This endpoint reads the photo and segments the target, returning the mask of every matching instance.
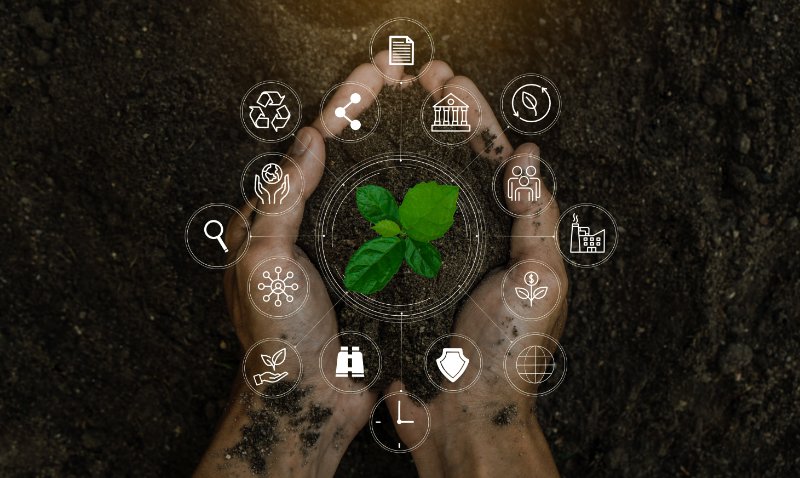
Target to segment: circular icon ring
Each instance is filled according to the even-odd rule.
[[[519,337],[511,343],[506,353],[503,365],[505,376],[510,385],[521,394],[531,397],[544,396],[554,391],[565,379],[567,368],[567,356],[563,346],[554,338],[544,333],[530,333]],[[557,360],[548,348],[538,343],[525,347],[516,357],[514,371],[520,379],[521,383],[515,383],[509,372],[508,361],[515,356],[513,350],[524,340],[535,336],[539,342],[548,342],[562,359],[562,363],[559,374],[554,385],[542,391],[539,386],[551,379],[557,367]],[[533,384],[537,386],[534,392],[521,388],[526,384]],[[533,364],[529,363],[531,358],[535,359]],[[528,369],[533,366],[533,373]],[[522,364],[519,359],[523,359]],[[522,372],[519,367],[523,367]]]
[[[190,255],[196,262],[205,267],[211,269],[224,269],[232,266],[239,262],[244,256],[250,244],[250,226],[247,220],[241,212],[236,208],[230,205],[222,203],[211,203],[200,208],[194,212],[187,223],[185,230],[185,244]],[[212,208],[223,208],[230,211],[239,216],[246,229],[246,235],[243,244],[239,247],[237,252],[233,259],[228,261],[223,264],[213,264],[207,258],[201,259],[196,251],[191,246],[192,226],[196,219],[204,212]],[[222,221],[215,219],[211,219],[206,221],[202,228],[203,234],[209,241],[212,241],[212,247],[216,247],[229,257],[229,245],[224,240],[224,227]],[[219,228],[219,234],[210,234],[209,226],[212,225]]]
[[[386,21],[379,26],[372,35],[369,46],[369,54],[372,64],[383,77],[391,81],[400,82],[412,82],[419,78],[428,70],[434,57],[434,42],[430,31],[419,21],[406,17],[398,17]],[[417,75],[407,79],[401,78],[394,78],[386,74],[375,62],[376,49],[379,53],[383,48],[375,48],[375,42],[380,32],[385,29],[391,28],[392,24],[402,22],[409,23],[414,26],[403,29],[403,34],[389,35],[387,48],[389,56],[388,61],[388,66],[415,66],[417,62],[419,47],[410,36],[408,28],[415,28],[419,29],[416,33],[425,33],[429,41],[430,51],[426,57],[425,66]]]
[[[535,135],[544,133],[554,126],[560,115],[562,102],[560,93],[554,82],[542,74],[529,73],[517,76],[508,83],[501,94],[501,114],[509,127],[520,134]]]
[[[445,146],[457,146],[469,142],[478,132],[482,123],[482,110],[480,101],[466,88],[456,85],[441,86],[433,91],[424,99],[420,112],[420,119],[424,132],[434,141]],[[433,135],[439,133],[465,133],[464,138],[454,142],[441,140]],[[476,107],[478,114],[477,128],[468,122],[468,116],[470,107]],[[429,110],[428,103],[432,101],[436,95],[446,89],[448,93],[431,105]],[[468,104],[462,98],[471,97],[472,106]],[[433,119],[429,116],[432,109]],[[454,90],[459,90],[457,94]]]
[[[270,143],[280,142],[292,136],[299,127],[302,115],[302,104],[298,95],[291,87],[280,81],[269,80],[258,83],[250,88],[243,97],[240,106],[240,118],[243,126],[249,135],[258,141]],[[260,90],[255,98],[251,96],[256,90]]]
[[[548,316],[560,305],[562,297],[562,287],[560,278],[550,266],[542,261],[530,259],[518,262],[505,273],[501,285],[501,294],[505,306],[515,317],[525,320],[539,320]],[[532,309],[542,303],[553,303],[547,310],[533,317],[528,317],[521,314],[510,303],[506,292],[508,287],[514,291],[514,298],[519,299],[523,307]],[[524,273],[521,281],[512,279],[512,275],[518,275],[516,269],[527,265],[528,270]],[[547,295],[552,293],[549,286],[543,284],[556,283],[555,301],[546,299]],[[546,281],[548,276],[556,281]],[[548,275],[542,276],[543,272]]]
[[[413,451],[421,446],[430,434],[431,424],[431,414],[426,404],[420,399],[414,395],[403,391],[397,391],[385,395],[379,399],[373,407],[370,417],[370,431],[374,439],[379,446],[387,451],[394,453],[405,453]],[[378,437],[375,430],[375,424],[381,424],[375,421],[375,412],[382,403],[390,398],[399,395],[403,395],[416,402],[425,410],[427,421],[426,430],[423,436],[412,446],[405,448],[401,448],[401,443],[398,442],[398,448],[396,449],[387,445],[382,441]],[[398,417],[398,425],[404,424]]]
[[[557,190],[557,183],[554,171],[549,164],[538,156],[526,154],[519,154],[511,156],[502,162],[495,170],[492,182],[495,200],[500,208],[512,217],[536,217],[544,213],[555,201]],[[533,203],[538,204],[543,195],[548,200],[540,207],[529,214],[518,214],[511,211],[505,203],[505,199],[516,201],[524,198]],[[517,165],[512,167],[511,176],[507,181],[505,177],[505,168],[511,161],[524,157],[539,163],[538,174],[536,166],[530,165],[524,167]],[[551,182],[550,188],[544,183],[543,170],[547,170]],[[544,189],[550,189],[549,193]]]
[[[378,98],[370,87],[364,84],[350,81],[346,81],[333,86],[324,94],[320,107],[320,119],[324,129],[331,136],[343,142],[353,143],[361,141],[365,139],[375,131],[380,121],[380,106]],[[366,132],[353,139],[346,139],[341,134],[334,134],[331,127],[326,119],[325,108],[330,96],[335,94],[343,86],[349,86],[348,90],[358,90],[361,92],[353,91],[345,101],[334,109],[334,117],[346,120],[348,124],[343,131],[349,129],[354,132],[358,132],[363,131],[364,125],[361,120],[357,119],[350,109],[352,105],[357,105],[364,101],[364,97],[368,95],[372,97],[372,103],[369,108],[376,108],[376,115],[373,126]]]
[[[555,231],[556,237],[556,244],[564,260],[574,266],[582,268],[589,268],[598,266],[608,261],[616,250],[618,243],[618,227],[616,221],[609,211],[599,205],[591,203],[582,203],[569,207],[560,217]],[[593,212],[605,218],[603,229],[586,225],[585,214],[578,215],[578,210],[582,208],[590,208],[590,213]],[[565,241],[566,250],[562,246],[561,239],[566,237],[566,231],[562,231],[562,224],[566,218],[570,220],[569,241]],[[594,257],[600,257],[593,262],[588,262]],[[579,259],[585,259],[587,262],[579,262]]]
[[[276,216],[286,214],[299,204],[303,196],[305,185],[305,177],[302,169],[292,157],[281,153],[269,152],[260,154],[250,160],[243,170],[240,182],[240,187],[243,198],[258,214],[269,216]],[[291,177],[295,173],[299,175],[299,191],[296,190],[298,182]],[[248,186],[252,184],[252,189]]]
[[[309,298],[309,277],[304,268],[296,260],[286,257],[270,257],[259,262],[251,272],[248,278],[248,296],[251,303],[258,312],[273,319],[283,319],[293,316],[301,310]],[[264,309],[254,297],[254,293],[262,294],[260,299],[264,304],[277,309],[287,306],[289,312],[283,313],[273,313]],[[298,277],[295,277],[295,271],[301,272],[303,277],[302,283],[298,283]],[[306,289],[300,292],[301,300],[295,301],[295,293],[302,288]],[[278,262],[277,266],[263,267],[269,262]],[[261,272],[261,278],[256,277],[256,272]]]
[[[294,346],[285,340],[274,338],[267,338],[259,341],[252,345],[245,354],[242,364],[242,372],[244,380],[247,384],[248,388],[254,393],[265,398],[274,399],[282,397],[293,391],[299,383],[302,377],[303,366],[301,357]],[[265,393],[255,387],[266,384],[267,387],[276,385],[283,382],[283,380],[289,376],[289,373],[285,371],[278,372],[280,366],[284,364],[289,355],[287,351],[291,351],[298,363],[298,368],[295,379],[288,389],[282,387],[279,392],[274,394]],[[276,342],[285,346],[271,354],[259,354],[265,368],[254,372],[252,376],[248,373],[247,366],[251,353],[261,346],[271,342]]]

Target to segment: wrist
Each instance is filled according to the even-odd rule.
[[[514,404],[515,415],[506,420],[495,420],[495,412],[485,413],[471,411],[486,408],[474,404],[470,407],[458,406],[441,407],[451,411],[439,414],[439,424],[437,432],[431,437],[437,450],[438,460],[441,465],[441,476],[448,478],[491,477],[503,474],[509,477],[555,477],[559,476],[543,433],[535,416],[530,413],[530,404],[526,402]]]

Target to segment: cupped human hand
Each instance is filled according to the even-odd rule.
[[[282,201],[249,200],[241,210],[242,215],[251,221],[250,232],[238,214],[233,215],[226,228],[225,243],[231,245],[230,255],[237,258],[242,247],[248,248],[241,260],[224,273],[224,291],[231,319],[243,350],[253,349],[256,358],[262,353],[261,344],[267,338],[270,345],[286,349],[279,367],[257,371],[268,373],[248,384],[249,377],[238,374],[228,409],[209,448],[196,471],[196,476],[248,476],[253,465],[263,466],[269,476],[333,476],[340,460],[350,442],[367,421],[378,394],[367,390],[361,391],[363,384],[350,381],[347,389],[353,393],[343,393],[334,389],[322,375],[320,367],[332,372],[336,369],[335,354],[324,354],[324,361],[318,362],[324,346],[339,351],[340,345],[335,310],[322,278],[303,250],[296,245],[306,203],[325,173],[325,137],[339,134],[348,123],[330,107],[320,113],[326,119],[324,129],[321,118],[297,133],[293,145],[280,165],[283,176],[288,182],[281,193]],[[391,73],[387,52],[375,56],[375,65],[365,64],[357,67],[334,94],[332,104],[339,104],[338,99],[349,97],[353,83],[369,87],[376,96],[384,86],[395,86],[400,83],[386,79],[381,73]],[[230,450],[252,442],[255,437],[248,435],[259,429],[277,438],[268,448],[249,445],[250,456],[231,458]],[[367,95],[347,113],[353,119],[372,105],[373,97]],[[272,397],[269,392],[277,386],[289,387],[296,382],[294,390],[280,397]],[[291,280],[264,288],[273,279],[286,278],[289,273]],[[314,413],[321,422],[310,424],[298,417],[309,417]],[[290,407],[276,407],[277,401],[298,400]],[[293,417],[277,410],[298,407]],[[290,286],[289,294],[268,294]]]
[[[429,437],[412,453],[421,477],[462,476],[559,476],[535,413],[536,384],[523,382],[519,390],[511,386],[505,375],[504,366],[509,347],[516,338],[530,334],[529,343],[552,349],[553,343],[544,337],[559,338],[566,319],[567,278],[564,264],[555,241],[559,213],[557,205],[541,179],[539,149],[535,144],[527,143],[513,149],[485,98],[470,79],[456,75],[445,62],[433,61],[418,80],[422,87],[440,98],[450,92],[469,91],[469,95],[459,95],[469,106],[468,120],[471,126],[494,137],[493,145],[487,147],[482,135],[477,135],[470,143],[474,151],[498,166],[505,164],[503,186],[508,188],[514,170],[533,171],[530,166],[534,167],[541,186],[539,198],[511,198],[505,194],[507,209],[515,215],[510,236],[510,257],[506,267],[490,272],[470,294],[455,320],[453,333],[471,338],[482,353],[482,372],[474,384],[463,391],[441,393],[428,404],[431,420]],[[413,441],[422,435],[427,419],[424,410],[414,406],[413,400],[404,400],[403,418],[416,422],[395,427],[401,439]],[[525,284],[526,264],[535,264],[538,271],[536,287],[547,287],[549,293],[535,302],[517,300],[508,284]],[[459,337],[454,337],[450,347],[461,347],[472,365],[480,360],[467,342]],[[414,393],[399,382],[394,382],[388,392],[401,390]],[[493,420],[503,410],[504,420]],[[505,286],[507,300],[502,299]]]

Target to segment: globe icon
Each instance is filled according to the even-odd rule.
[[[268,184],[275,184],[279,182],[282,178],[283,174],[281,167],[276,163],[269,163],[262,168],[261,175],[264,181]]]
[[[520,377],[525,381],[532,384],[539,384],[545,381],[551,376],[555,369],[555,359],[549,350],[544,347],[537,345],[526,347],[518,356],[516,362],[516,370]]]

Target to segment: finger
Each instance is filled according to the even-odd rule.
[[[419,83],[426,91],[433,93],[433,97],[437,101],[443,97],[442,89],[446,83],[454,77],[454,73],[448,64],[442,61],[437,60],[433,60],[423,67],[424,72],[419,78]]]
[[[503,189],[507,208],[514,214],[518,215],[513,222],[511,236],[511,262],[528,259],[538,259],[548,261],[558,254],[554,238],[559,216],[558,207],[546,185],[542,177],[538,146],[532,143],[526,143],[517,148],[505,167]]]
[[[284,177],[288,177],[289,190],[282,204],[268,204],[258,206],[265,212],[272,215],[257,215],[252,226],[252,247],[263,247],[258,244],[265,244],[274,256],[283,255],[288,257],[292,256],[304,210],[305,203],[316,188],[324,172],[325,152],[324,140],[316,129],[306,126],[296,135],[295,142],[288,153],[293,161],[285,160],[280,164]],[[281,214],[276,214],[287,204],[295,205]],[[280,182],[274,186],[283,187],[284,182]]]
[[[384,77],[384,84],[387,86],[395,86],[402,82],[405,77],[403,65],[389,65],[389,53],[387,50],[383,50],[374,56],[374,65],[381,72]]]
[[[473,131],[478,131],[471,140],[470,143],[475,153],[485,155],[491,159],[500,162],[508,158],[512,151],[512,147],[504,132],[496,118],[490,106],[475,84],[465,76],[456,76],[446,82],[443,91],[445,96],[449,93],[453,93],[462,101],[468,105],[467,120]]]
[[[374,103],[375,98],[381,90],[384,84],[384,79],[376,69],[370,64],[362,64],[353,70],[342,85],[341,85],[327,102],[323,110],[312,126],[326,137],[339,136],[345,128],[351,126],[351,121],[355,119]]]

